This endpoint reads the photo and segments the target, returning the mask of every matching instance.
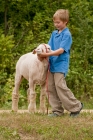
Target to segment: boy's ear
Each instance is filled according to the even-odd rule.
[[[36,50],[35,49],[31,52],[34,54],[36,54]]]

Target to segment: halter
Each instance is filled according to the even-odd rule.
[[[46,77],[46,89],[48,102],[47,105],[47,113],[48,115],[49,102],[49,97],[48,84],[48,79],[50,66],[49,61],[46,59],[48,63],[48,71]],[[46,52],[47,54],[48,52],[48,47],[47,49],[46,44],[42,44],[45,46]]]
[[[46,52],[47,54],[48,52],[48,47],[47,49],[46,44],[42,44],[45,46]]]

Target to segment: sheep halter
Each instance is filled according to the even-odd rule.
[[[49,108],[49,91],[48,91],[48,77],[49,77],[49,69],[50,69],[50,65],[49,62],[48,62],[48,71],[47,71],[47,76],[46,76],[46,92],[47,92],[47,95],[48,97],[47,98],[48,98],[48,103],[47,103],[47,114],[48,114],[48,108]],[[47,60],[48,61],[48,60]]]
[[[47,49],[46,44],[42,44],[45,46],[46,52],[47,53],[48,53]]]
[[[49,102],[49,97],[48,84],[48,79],[50,66],[49,61],[46,59],[48,62],[48,70],[46,78],[46,89],[48,101],[47,106],[47,114],[48,114]],[[44,47],[45,45],[46,53],[48,52],[47,49],[46,45],[44,44],[43,43]]]

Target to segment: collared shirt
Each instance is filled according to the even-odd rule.
[[[58,30],[53,31],[51,35],[50,39],[48,43],[51,47],[51,50],[56,50],[60,48],[64,49],[64,52],[58,56],[51,56],[49,57],[50,67],[50,71],[54,73],[64,73],[65,77],[68,71],[69,66],[69,62],[70,50],[72,42],[72,37],[70,32],[68,28],[64,28],[66,29],[62,30],[62,32],[58,33]]]

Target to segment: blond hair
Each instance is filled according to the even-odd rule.
[[[64,22],[67,22],[68,24],[69,20],[69,11],[65,9],[61,9],[57,10],[53,16],[53,20],[57,19],[58,18]]]

